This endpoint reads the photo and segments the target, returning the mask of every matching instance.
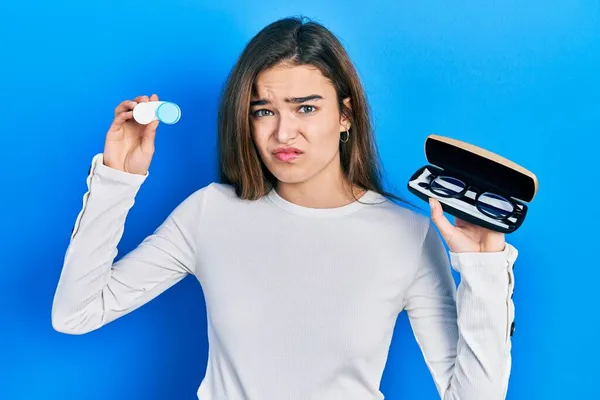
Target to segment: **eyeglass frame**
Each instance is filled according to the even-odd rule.
[[[462,179],[448,175],[436,174],[431,173],[430,178],[428,183],[422,182],[417,185],[425,188],[438,196],[446,198],[454,198],[462,200],[469,204],[473,205],[483,214],[489,217],[500,221],[512,223],[508,219],[512,217],[517,217],[523,214],[521,205],[505,197],[489,191],[482,191],[481,189],[466,182]],[[513,211],[505,217],[498,217],[490,215],[482,210],[479,205],[480,203],[478,200],[482,195],[488,193],[501,197],[510,203],[513,207]],[[447,177],[461,181],[465,186],[460,193],[447,195],[440,194],[431,189],[432,182],[439,177]],[[472,188],[472,190],[476,195],[474,200],[464,195]]]

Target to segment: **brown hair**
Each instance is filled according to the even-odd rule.
[[[351,123],[349,139],[346,143],[340,142],[340,154],[342,170],[349,183],[409,204],[406,200],[383,190],[381,179],[381,168],[373,133],[368,103],[357,72],[341,43],[327,28],[316,22],[303,23],[304,17],[280,19],[268,25],[252,38],[243,51],[229,75],[222,95],[218,115],[219,182],[233,185],[239,198],[254,200],[264,196],[276,183],[276,179],[264,165],[252,140],[249,116],[250,104],[256,78],[261,71],[284,62],[291,65],[311,65],[317,67],[325,77],[331,81],[336,91],[340,111]],[[351,108],[347,107],[342,100],[350,97]]]

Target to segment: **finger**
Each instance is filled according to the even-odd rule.
[[[154,152],[155,146],[154,146],[156,131],[159,124],[158,120],[153,121],[145,127],[142,139],[140,146],[143,153],[148,154],[153,154]]]
[[[121,128],[122,124],[133,117],[133,111],[124,111],[126,112],[122,112],[116,116],[112,124],[111,129],[112,130],[117,130]]]
[[[133,116],[133,112],[131,111],[127,111],[120,114],[115,118],[111,127],[111,130],[119,130],[126,121],[130,120]]]
[[[150,96],[150,101],[158,101],[158,95],[156,94],[152,94],[151,98]]]
[[[132,110],[137,104],[137,102],[129,100],[126,100],[121,103],[116,107],[115,112],[115,116],[116,116],[123,112]]]
[[[145,96],[146,97],[148,96],[141,95],[134,98],[135,103],[136,102],[142,102]]]
[[[446,241],[446,242],[450,242],[456,228],[452,224],[445,216],[440,202],[436,199],[430,197],[429,201],[431,212],[431,217],[433,221],[438,228],[441,234]]]

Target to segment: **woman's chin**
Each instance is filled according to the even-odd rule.
[[[297,184],[305,182],[310,177],[306,173],[302,171],[294,170],[291,168],[276,168],[270,171],[276,179],[280,182],[286,184]]]

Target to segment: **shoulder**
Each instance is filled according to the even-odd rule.
[[[240,200],[237,196],[234,188],[230,185],[214,182],[208,184],[195,190],[184,199],[182,203],[191,203],[197,206],[201,206],[214,199],[224,200],[225,199],[232,201]]]
[[[413,235],[422,240],[425,236],[430,227],[431,222],[430,217],[419,210],[406,204],[389,199],[379,193],[375,193],[371,202],[372,213],[376,214],[376,220],[380,221],[382,225],[397,226],[401,226],[407,228]]]
[[[181,204],[188,204],[193,208],[197,209],[201,208],[203,209],[212,205],[218,205],[222,207],[226,207],[240,204],[249,201],[238,198],[234,188],[232,185],[215,182],[212,182],[202,187],[197,189],[186,197]]]
[[[210,209],[209,214],[215,211],[215,207],[219,208],[232,209],[232,204],[242,201],[236,196],[234,188],[229,185],[212,182],[204,186],[196,189],[187,195],[180,201],[172,212],[171,216],[185,223],[196,223],[204,217],[207,213],[207,209]]]
[[[233,200],[240,200],[235,191],[235,189],[232,185],[221,183],[216,182],[212,182],[204,188],[209,194],[211,196],[221,197]]]

